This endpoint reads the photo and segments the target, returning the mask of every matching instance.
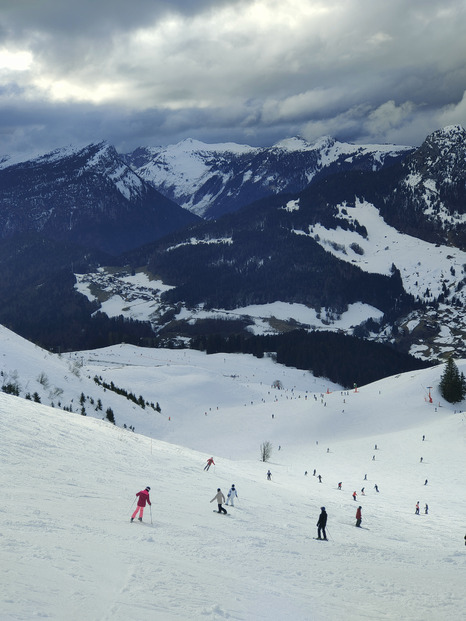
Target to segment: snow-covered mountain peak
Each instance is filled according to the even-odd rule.
[[[178,143],[164,147],[161,151],[175,154],[176,152],[189,153],[197,152],[204,153],[214,153],[218,154],[225,153],[246,153],[257,150],[256,148],[248,145],[244,145],[231,142],[221,143],[206,143],[192,138],[188,138]]]
[[[460,141],[462,142],[466,140],[466,131],[464,127],[459,124],[455,124],[453,125],[449,125],[432,133],[430,136],[431,137],[438,140],[444,138],[454,141]]]
[[[307,140],[300,136],[296,136],[283,139],[273,145],[273,148],[282,149],[288,151],[298,151],[314,149],[316,145],[310,144]]]

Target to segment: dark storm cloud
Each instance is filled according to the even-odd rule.
[[[463,34],[466,17],[466,6],[462,0],[391,0],[231,0],[138,0],[83,0],[78,3],[65,0],[7,0],[0,13],[0,153],[106,139],[125,151],[142,144],[168,144],[190,136],[209,142],[232,140],[252,144],[270,144],[283,137],[299,134],[313,140],[327,133],[344,140],[419,144],[427,134],[441,126],[455,123],[466,124],[466,39]]]

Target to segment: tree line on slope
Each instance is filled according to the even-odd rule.
[[[191,339],[191,347],[209,353],[248,353],[260,358],[267,354],[272,356],[278,363],[288,366],[310,371],[317,377],[323,377],[346,388],[351,388],[355,385],[364,385],[395,374],[430,367],[432,363],[420,360],[408,354],[400,352],[389,346],[334,332],[309,332],[302,330],[295,330],[284,334],[257,336],[234,335],[225,337],[219,335],[199,336]]]

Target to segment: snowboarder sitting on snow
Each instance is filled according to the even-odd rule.
[[[222,505],[225,501],[225,498],[223,493],[222,493],[220,488],[217,488],[217,493],[211,501],[210,500],[211,504],[215,499],[217,501],[218,507],[218,513],[222,513],[226,514],[228,512],[224,509]]]
[[[234,498],[237,497],[238,497],[236,489],[234,484],[232,484],[231,488],[228,493],[227,496],[226,505],[227,505],[231,504],[232,508],[234,505]]]
[[[135,496],[138,497],[138,501],[136,509],[132,515],[131,520],[132,523],[138,512],[140,513],[138,520],[142,522],[143,515],[145,506],[146,506],[146,502],[151,505],[150,497],[149,496],[150,488],[149,486],[144,489],[146,490],[139,491]]]
[[[360,527],[361,526],[362,516],[362,508],[363,507],[359,506],[356,512],[356,527]]]
[[[204,466],[204,471],[208,471],[211,465],[215,465],[213,458],[214,457],[212,457],[208,459],[205,468]]]
[[[317,539],[322,539],[321,535],[321,532],[323,535],[323,540],[327,540],[325,528],[326,528],[327,520],[327,514],[325,508],[326,507],[321,507],[321,513],[319,516],[318,521],[316,525],[318,529],[318,533]]]

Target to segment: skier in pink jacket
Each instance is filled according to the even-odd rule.
[[[146,490],[139,491],[135,496],[138,497],[138,501],[136,509],[132,515],[131,521],[132,523],[138,512],[140,513],[138,520],[142,522],[143,514],[147,502],[151,506],[150,496],[149,498],[150,487],[149,486],[144,489]]]

